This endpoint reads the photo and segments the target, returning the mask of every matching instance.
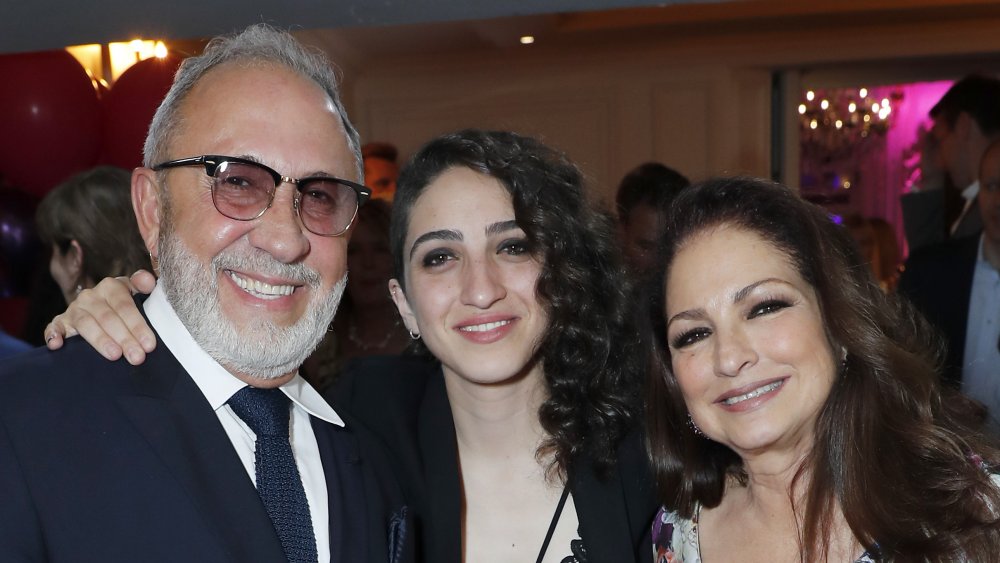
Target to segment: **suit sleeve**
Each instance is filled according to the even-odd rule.
[[[8,563],[46,561],[45,548],[38,515],[34,507],[24,473],[17,458],[6,427],[0,419],[0,560]]]

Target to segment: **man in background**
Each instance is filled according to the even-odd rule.
[[[690,184],[689,180],[678,172],[658,162],[647,162],[630,171],[621,182],[616,195],[616,200],[619,222],[619,235],[627,264],[636,276],[643,276],[655,269],[656,247],[664,228],[671,204],[679,191]]]
[[[372,198],[385,200],[391,203],[396,190],[396,184],[399,173],[399,167],[397,163],[398,152],[395,146],[389,143],[381,142],[374,142],[363,145],[362,152],[366,185],[372,189]]]
[[[923,177],[919,190],[904,195],[901,200],[907,242],[911,251],[932,244],[976,234],[982,230],[982,219],[976,209],[979,184],[977,180],[978,168],[987,146],[1000,136],[1000,79],[978,75],[970,75],[956,82],[930,111],[933,127],[924,142],[921,164]],[[960,190],[960,198],[954,197],[950,190]]]
[[[979,173],[979,189],[977,195],[977,211],[984,227],[981,235],[968,236],[918,250],[912,254],[900,279],[898,290],[911,300],[945,336],[947,346],[946,379],[959,386],[963,392],[986,406],[992,429],[1000,434],[1000,141],[996,141],[985,151]]]

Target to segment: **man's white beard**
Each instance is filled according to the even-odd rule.
[[[297,370],[321,341],[337,309],[347,281],[346,273],[326,294],[320,292],[321,276],[314,270],[300,263],[286,264],[276,260],[264,251],[255,249],[247,253],[227,249],[213,258],[208,270],[174,233],[169,220],[162,224],[159,240],[159,263],[160,277],[168,300],[182,322],[197,343],[214,359],[231,371],[262,379],[273,379]],[[312,291],[313,295],[302,318],[289,327],[278,326],[265,315],[248,315],[248,320],[238,326],[223,314],[219,299],[219,274],[224,270],[261,274],[303,284]]]

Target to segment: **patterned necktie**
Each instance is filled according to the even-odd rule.
[[[303,485],[293,456],[289,439],[290,402],[280,389],[260,389],[247,386],[231,397],[228,403],[232,409],[256,434],[255,465],[257,491],[275,528],[283,549],[290,563],[315,563],[317,559],[317,548],[308,505]]]

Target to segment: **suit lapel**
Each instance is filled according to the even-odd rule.
[[[454,423],[445,388],[443,377],[438,367],[437,373],[429,377],[418,419],[418,440],[424,465],[423,469],[426,491],[423,504],[430,515],[428,522],[433,524],[430,534],[430,560],[444,562],[458,562],[462,560],[462,522],[461,479]]]
[[[585,458],[579,457],[574,460],[569,475],[570,486],[579,520],[581,537],[588,554],[588,562],[595,563],[629,561],[634,558],[632,540],[628,524],[630,520],[624,497],[624,487],[618,465],[613,466],[607,480],[600,480],[591,462]]]
[[[347,430],[339,428],[310,416],[319,449],[327,485],[331,560],[335,563],[368,561],[368,548],[371,531],[370,513],[372,508],[368,495],[375,494],[365,488],[367,484],[363,470],[363,462],[356,437]]]
[[[174,476],[208,529],[214,529],[226,551],[235,562],[282,560],[284,555],[273,527],[251,481],[216,415],[201,392],[176,360],[162,345],[147,357],[146,363],[133,369],[124,383],[118,401],[123,412]]]

